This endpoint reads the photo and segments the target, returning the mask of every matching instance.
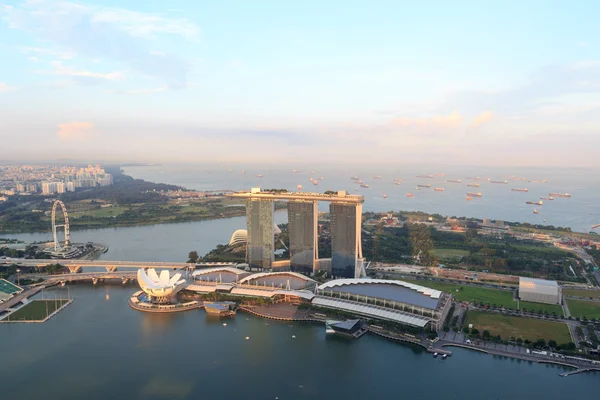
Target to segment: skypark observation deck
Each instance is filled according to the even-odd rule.
[[[227,195],[228,197],[250,199],[277,200],[287,200],[296,201],[300,200],[309,201],[316,201],[339,202],[355,204],[360,204],[364,203],[364,196],[359,195],[349,194],[345,191],[340,191],[334,194],[328,194],[309,192],[277,192],[255,191],[254,190],[249,192],[236,192]]]

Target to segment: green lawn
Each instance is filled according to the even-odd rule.
[[[471,255],[469,254],[471,253],[467,250],[453,249],[436,249],[432,250],[432,252],[435,256],[441,259],[445,259],[460,258]]]
[[[56,309],[61,307],[64,304],[68,302],[68,300],[34,300],[17,310],[4,319],[4,321],[14,321],[18,320],[31,321],[40,321],[45,319],[47,315],[52,314]]]
[[[564,314],[562,307],[560,305],[552,304],[547,304],[531,302],[521,301],[519,303],[521,310],[525,309],[529,312],[533,311],[534,312],[539,312],[551,314],[555,313],[556,315],[563,316]]]
[[[112,207],[108,207],[76,212],[69,212],[69,216],[72,218],[76,218],[84,216],[89,216],[95,218],[100,218],[116,216],[120,215],[128,209],[128,207],[114,206],[110,206]]]
[[[468,311],[465,327],[471,324],[482,334],[484,330],[488,330],[493,336],[500,335],[502,339],[508,340],[512,337],[534,341],[541,338],[547,341],[554,340],[559,344],[564,344],[572,341],[567,325],[565,323],[526,318],[506,316],[499,314],[476,311]]]
[[[512,291],[491,289],[465,285],[435,282],[424,280],[400,279],[402,280],[420,285],[447,292],[453,294],[458,301],[484,303],[492,305],[495,304],[506,308],[517,309],[517,302],[513,300]]]
[[[570,312],[573,317],[585,317],[589,319],[593,318],[600,319],[600,302],[580,300],[567,299],[567,302]]]
[[[563,295],[568,296],[584,297],[591,298],[595,298],[600,299],[600,290],[595,290],[573,289],[563,289]]]

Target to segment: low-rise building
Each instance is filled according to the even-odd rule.
[[[561,304],[562,298],[562,292],[560,287],[556,281],[552,281],[533,278],[519,277],[519,299],[525,301],[549,304]]]

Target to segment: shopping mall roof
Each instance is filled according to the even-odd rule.
[[[270,272],[258,273],[250,275],[239,281],[239,284],[250,284],[250,282],[260,279],[265,278],[280,276],[288,276],[302,280],[308,282],[317,282],[312,279],[304,275],[295,272],[287,271],[282,271],[280,272]]]
[[[319,306],[346,311],[357,314],[375,318],[383,319],[421,328],[425,327],[430,320],[424,317],[412,314],[405,313],[397,310],[345,300],[320,296],[316,296],[312,301],[312,304]]]
[[[319,286],[317,290],[340,292],[394,301],[434,310],[437,306],[442,293],[441,291],[410,283],[396,280],[371,279],[367,278],[360,278],[358,279],[341,279],[333,280]]]

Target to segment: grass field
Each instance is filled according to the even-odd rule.
[[[593,318],[600,319],[600,302],[567,299],[568,306],[570,312],[573,317],[582,317],[584,316],[589,319]]]
[[[512,337],[534,341],[541,338],[547,340],[554,340],[559,344],[568,343],[572,341],[567,325],[564,323],[540,320],[536,319],[505,316],[498,314],[474,311],[468,311],[465,327],[471,324],[481,333],[487,329],[493,336],[500,335],[502,339],[508,340]]]
[[[34,300],[8,316],[5,320],[10,321],[22,320],[27,321],[41,321],[51,314],[63,305],[69,301],[67,300]]]
[[[432,250],[432,252],[435,256],[441,259],[445,259],[460,258],[471,255],[469,254],[471,253],[467,250],[453,249],[436,249]]]
[[[75,212],[69,212],[69,216],[72,218],[76,218],[84,216],[90,216],[94,218],[100,218],[116,216],[120,215],[128,209],[128,207],[115,206],[113,207],[109,207],[89,210],[85,211]]]
[[[517,302],[513,300],[512,292],[508,291],[477,287],[465,285],[434,282],[423,280],[419,280],[401,279],[406,281],[450,293],[452,293],[458,301],[475,302],[479,303],[481,302],[512,309],[517,309]]]
[[[563,295],[568,296],[584,297],[600,299],[600,291],[598,290],[594,290],[574,289],[563,289]]]
[[[529,312],[533,311],[536,312],[542,311],[543,314],[545,312],[549,314],[556,313],[556,315],[563,316],[564,314],[562,307],[558,305],[555,305],[539,303],[520,301],[519,304],[521,310],[525,309]]]

